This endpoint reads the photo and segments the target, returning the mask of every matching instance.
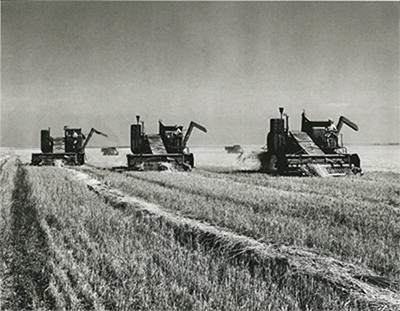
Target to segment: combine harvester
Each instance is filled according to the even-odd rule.
[[[340,116],[337,126],[334,126],[333,121],[311,121],[305,116],[305,112],[302,113],[301,127],[301,131],[289,130],[289,117],[283,113],[284,109],[279,107],[280,114],[280,118],[276,118],[270,119],[270,131],[267,136],[267,147],[265,152],[260,153],[258,157],[262,164],[261,170],[269,174],[328,177],[329,176],[343,176],[355,174],[362,174],[359,156],[356,154],[349,154],[343,144],[342,134],[339,139],[339,133],[344,123],[357,132],[359,127],[344,116]]]
[[[114,156],[119,155],[119,153],[116,147],[103,147],[105,148],[101,148],[101,153],[102,151],[103,156]]]
[[[54,138],[50,136],[50,128],[48,129],[41,130],[41,149],[42,153],[32,153],[31,165],[55,165],[55,161],[61,161],[67,165],[83,165],[85,161],[85,149],[94,133],[107,137],[107,135],[93,128],[90,131],[86,138],[82,132],[81,128],[70,128],[64,125],[64,137],[58,137]]]
[[[225,146],[225,151],[228,153],[233,153],[240,154],[244,152],[244,150],[241,146],[236,144],[236,145],[229,146]]]
[[[159,134],[146,134],[144,131],[144,122],[140,122],[140,116],[136,116],[137,123],[131,125],[131,140],[130,145],[132,153],[127,155],[128,170],[135,170],[143,171],[152,170],[191,170],[194,166],[194,155],[188,151],[187,143],[194,127],[206,133],[207,129],[192,120],[185,134],[183,134],[183,126],[174,125],[170,126],[163,125],[159,120]]]

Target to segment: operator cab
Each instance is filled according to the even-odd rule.
[[[334,125],[332,120],[324,121],[312,121],[306,118],[304,110],[302,114],[301,127],[301,131],[307,133],[316,144],[326,153],[332,153],[334,150],[342,148],[341,144],[339,142],[338,133],[337,129]]]

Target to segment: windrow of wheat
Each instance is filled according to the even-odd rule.
[[[308,296],[293,289],[293,283],[300,280],[274,280],[268,277],[268,271],[251,273],[244,263],[232,262],[221,252],[207,252],[200,248],[195,249],[178,243],[174,238],[174,231],[149,220],[138,218],[134,212],[117,210],[106,203],[82,184],[72,181],[61,168],[18,167],[14,185],[19,189],[12,200],[24,198],[24,202],[18,201],[22,213],[12,208],[8,212],[18,215],[20,221],[14,221],[11,228],[1,227],[6,230],[19,233],[26,241],[14,236],[16,247],[12,259],[21,263],[20,271],[13,272],[20,277],[9,284],[10,290],[20,293],[19,297],[12,296],[4,299],[2,307],[8,309],[40,308],[44,310],[65,309],[77,310],[81,309],[110,310],[130,309],[141,310],[240,310],[293,310],[320,309],[342,310],[349,309],[334,292],[319,291],[312,283],[308,284]],[[292,284],[291,288],[281,284]]]
[[[400,275],[400,211],[396,206],[387,203],[375,204],[367,200],[363,201],[361,193],[358,199],[351,199],[341,196],[340,191],[335,194],[331,181],[320,183],[320,179],[307,179],[314,193],[269,186],[264,184],[255,185],[244,177],[240,182],[222,178],[211,178],[184,173],[132,172],[125,174],[112,173],[96,170],[96,175],[101,177],[103,181],[128,193],[159,204],[164,207],[212,224],[228,228],[239,233],[251,236],[269,243],[304,246],[311,249],[359,264],[364,264],[379,273],[392,279],[394,283],[398,283]],[[358,180],[346,180],[346,182],[357,184]],[[316,190],[319,186],[322,190],[320,195]],[[366,196],[370,196],[370,191],[364,191]],[[282,180],[277,182],[284,184]]]
[[[5,300],[13,294],[9,290],[12,277],[9,264],[10,258],[10,253],[12,252],[10,244],[11,239],[12,216],[10,211],[13,203],[14,180],[17,168],[15,162],[15,158],[3,157],[0,163],[0,242],[0,302]]]

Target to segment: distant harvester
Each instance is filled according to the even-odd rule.
[[[119,155],[119,153],[116,147],[103,147],[105,148],[101,148],[102,154],[105,156],[110,156]]]
[[[239,145],[234,145],[230,146],[225,146],[225,151],[228,153],[242,153],[244,152],[243,148]]]

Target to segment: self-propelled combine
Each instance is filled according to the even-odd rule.
[[[150,170],[167,170],[171,169],[178,170],[191,170],[194,166],[194,155],[188,150],[187,143],[194,127],[204,132],[207,132],[206,128],[195,122],[191,122],[185,134],[183,126],[173,125],[168,126],[159,121],[159,134],[146,134],[144,130],[144,122],[140,122],[140,116],[136,116],[136,124],[131,124],[131,140],[130,145],[132,153],[127,155],[127,163],[128,169],[133,170],[145,171]]]
[[[50,134],[50,129],[45,129],[41,130],[41,149],[42,153],[32,153],[31,165],[54,165],[56,161],[60,161],[64,164],[69,165],[83,165],[85,161],[85,150],[91,138],[94,133],[107,137],[107,135],[93,128],[90,131],[87,137],[83,134],[81,128],[71,128],[67,126],[64,126],[64,137],[52,137]]]
[[[259,157],[262,164],[261,170],[271,174],[288,175],[311,176],[319,176],[323,177],[332,176],[344,176],[352,174],[362,174],[359,155],[354,153],[350,154],[343,145],[343,139],[340,131],[345,124],[357,132],[359,127],[354,123],[345,117],[341,116],[336,126],[334,125],[332,120],[324,121],[312,121],[308,119],[303,110],[301,122],[301,130],[299,131],[289,129],[289,117],[283,113],[284,109],[279,107],[280,114],[280,118],[274,118],[270,119],[270,130],[267,136],[267,142],[266,151],[261,153]]]

